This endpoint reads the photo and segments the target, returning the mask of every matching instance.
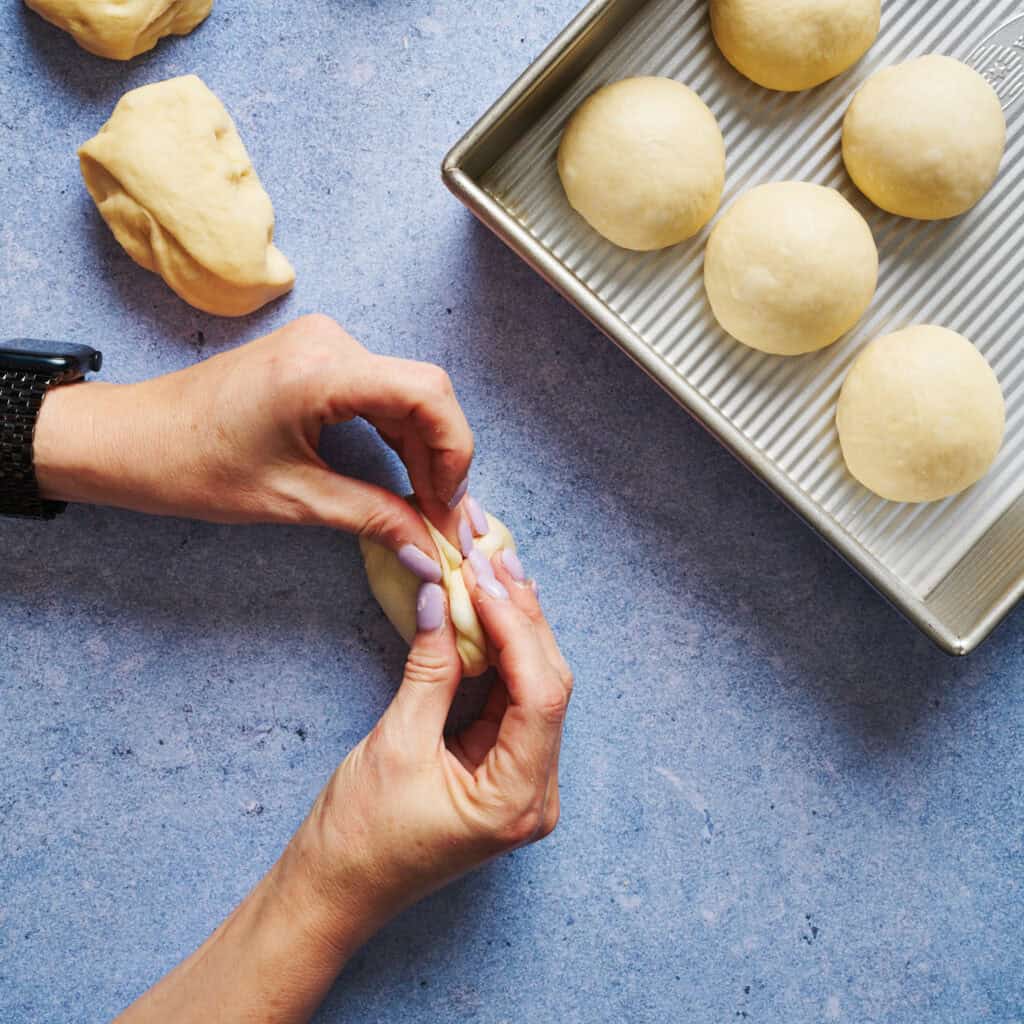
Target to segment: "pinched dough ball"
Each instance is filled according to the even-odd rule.
[[[461,553],[423,516],[424,521],[436,547],[442,571],[442,585],[447,595],[451,620],[455,628],[457,645],[465,676],[472,677],[482,675],[488,668],[487,643],[483,628],[477,616],[461,570],[463,559]],[[371,590],[389,620],[406,642],[411,644],[416,634],[416,605],[421,580],[401,564],[393,551],[366,538],[360,538],[360,545]],[[489,560],[501,550],[516,550],[515,541],[505,525],[488,513],[489,532],[484,536],[475,538],[475,546]]]
[[[628,78],[599,89],[578,108],[568,123],[558,152],[558,170],[569,202],[601,235],[618,245],[631,250],[646,251],[672,246],[697,233],[717,211],[724,183],[726,149],[714,115],[691,89],[672,79],[653,77]]]
[[[69,33],[82,48],[98,56],[126,61],[153,48],[162,37],[169,35],[186,35],[207,17],[214,0],[25,0],[26,4],[46,20]]]
[[[844,459],[853,476],[881,497],[898,502],[924,502],[948,497],[974,484],[988,471],[1001,446],[1005,423],[1004,400],[996,375],[983,356],[967,339],[952,331],[937,326],[916,326],[876,339],[860,352],[844,383],[838,403],[837,424]]]
[[[861,59],[876,39],[880,25],[880,0],[711,0],[710,9],[713,34],[724,56],[739,72],[763,87],[783,91],[798,91],[811,88],[837,76]]]
[[[794,355],[817,350],[834,342],[857,323],[873,300],[878,274],[878,255],[871,231],[861,215],[834,189],[802,182],[779,182],[760,186],[743,195],[717,223],[709,239],[705,260],[705,285],[712,309],[721,326],[736,339],[753,348],[772,354]]]
[[[1005,148],[1006,122],[997,94],[981,75],[956,59],[931,54],[875,73],[857,92],[845,116],[843,128],[843,156],[850,175],[862,192],[883,210],[905,217],[932,220],[956,217],[976,205],[996,180]]]
[[[243,316],[293,288],[295,274],[286,257],[273,245],[274,211],[230,117],[219,100],[196,75],[189,75],[137,88],[124,95],[99,133],[79,149],[81,169],[87,188],[118,241],[138,264],[159,274],[182,299],[203,311],[224,316]]]

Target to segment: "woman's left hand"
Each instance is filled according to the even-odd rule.
[[[372,354],[327,316],[306,316],[267,336],[177,372],[136,384],[81,383],[51,389],[43,403],[35,436],[35,470],[44,498],[119,506],[149,513],[178,515],[221,522],[285,522],[324,525],[370,537],[396,551],[411,543],[432,558],[436,552],[420,517],[402,498],[383,488],[334,473],[316,453],[322,426],[361,417],[372,423],[403,460],[422,508],[440,521],[463,494],[473,452],[473,437],[446,372],[433,365]]]

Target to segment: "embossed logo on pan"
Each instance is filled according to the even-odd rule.
[[[1024,12],[1021,12],[978,45],[964,61],[986,79],[996,92],[1005,111],[1024,93]]]

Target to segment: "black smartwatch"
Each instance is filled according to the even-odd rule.
[[[50,387],[79,380],[88,372],[99,372],[102,362],[102,353],[86,346],[56,342],[18,339],[0,342],[0,514],[50,520],[65,509],[67,503],[43,500],[40,496],[34,467],[33,444],[36,422],[44,397]]]

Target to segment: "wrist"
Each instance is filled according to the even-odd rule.
[[[366,868],[360,859],[334,847],[328,850],[312,816],[303,823],[265,880],[275,897],[309,941],[331,956],[338,970],[392,916],[377,905],[373,873]]]
[[[42,497],[48,500],[95,503],[108,503],[113,483],[119,476],[116,460],[116,441],[111,437],[117,421],[113,410],[125,386],[96,382],[85,382],[52,387],[44,398],[37,420],[33,445],[33,457],[36,477]]]

